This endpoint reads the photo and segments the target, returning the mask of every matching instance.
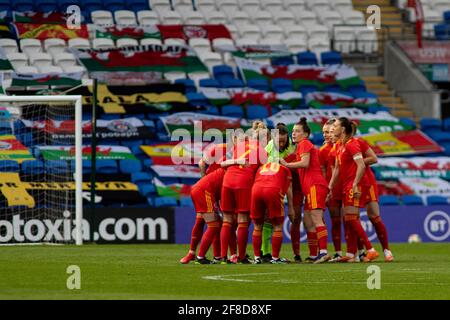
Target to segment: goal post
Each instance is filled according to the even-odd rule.
[[[75,189],[74,200],[73,204],[75,213],[74,230],[74,237],[71,230],[69,234],[71,239],[75,238],[75,245],[83,245],[83,196],[82,147],[83,142],[82,121],[82,95],[47,95],[25,96],[14,96],[0,95],[0,109],[5,110],[11,110],[16,109],[20,112],[23,107],[27,105],[29,112],[33,112],[33,106],[41,106],[47,104],[59,105],[59,110],[64,108],[63,104],[71,104],[74,110],[62,110],[67,113],[74,122],[74,140],[69,142],[74,146],[74,172],[73,177]],[[63,209],[59,208],[58,214],[63,215]],[[44,205],[45,210],[49,210],[47,205]],[[68,199],[59,199],[63,201]],[[68,114],[72,112],[75,114]]]

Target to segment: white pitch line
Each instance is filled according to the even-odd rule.
[[[227,278],[230,277],[236,277],[253,276],[270,275],[279,274],[277,273],[251,273],[249,274],[240,274],[226,275],[206,276],[205,276],[201,278],[206,280],[221,281],[225,281],[244,282],[257,282],[257,281],[245,279],[237,279]]]

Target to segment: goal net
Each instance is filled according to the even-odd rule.
[[[0,244],[61,243],[71,243],[82,244],[82,107],[81,96],[56,96],[0,96]]]

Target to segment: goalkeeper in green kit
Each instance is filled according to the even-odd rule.
[[[295,155],[296,146],[292,144],[287,126],[282,123],[278,123],[275,128],[277,130],[265,148],[268,155],[268,162],[276,162],[280,159],[285,159],[291,154]],[[266,220],[263,227],[262,244],[262,258],[263,262],[270,262],[272,258],[271,253],[271,238],[273,230],[273,227],[270,221]],[[295,258],[294,259],[298,262],[302,262],[298,250],[293,245]],[[300,238],[298,239],[298,244],[294,245],[299,247]],[[292,190],[297,193],[301,190]],[[292,221],[295,217],[290,217]],[[298,235],[300,235],[300,231],[298,229]],[[297,212],[298,205],[297,204],[296,210]],[[295,162],[295,157],[293,159]],[[295,214],[298,215],[299,212]]]

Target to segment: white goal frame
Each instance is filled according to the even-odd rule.
[[[83,245],[82,227],[83,213],[83,208],[82,187],[83,189],[82,172],[82,95],[50,95],[28,96],[5,96],[0,95],[0,102],[33,102],[31,103],[40,102],[75,102],[75,234],[76,232],[75,241],[76,245]]]

